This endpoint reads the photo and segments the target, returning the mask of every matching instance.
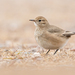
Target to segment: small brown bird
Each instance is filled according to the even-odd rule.
[[[38,17],[34,18],[36,19],[32,19],[29,21],[33,21],[36,27],[34,35],[35,35],[35,38],[38,44],[44,48],[47,49],[49,49],[47,53],[46,53],[47,55],[50,50],[51,49],[55,49],[57,50],[53,53],[56,54],[57,51],[62,48],[67,44],[68,40],[71,36],[72,35],[74,35],[75,33],[75,32],[66,31],[60,28],[53,25],[50,25],[46,19],[44,17],[40,16]]]

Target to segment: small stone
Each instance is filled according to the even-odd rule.
[[[41,57],[40,53],[39,52],[35,52],[32,56],[32,58],[36,58]]]

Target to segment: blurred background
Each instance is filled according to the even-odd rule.
[[[75,75],[75,52],[75,36],[74,36],[69,40],[73,43],[69,43],[63,50],[65,51],[61,52],[60,50],[56,56],[53,56],[54,50],[52,54],[50,51],[50,55],[47,56],[49,57],[44,57],[44,56],[46,52],[42,54],[40,54],[41,51],[42,53],[42,49],[34,45],[36,49],[33,49],[33,46],[27,46],[24,44],[37,44],[34,37],[34,33],[35,27],[33,23],[34,22],[30,22],[29,19],[34,19],[38,16],[43,16],[48,20],[51,25],[55,25],[64,29],[65,30],[71,31],[75,31],[75,0],[0,0],[0,69],[2,65],[5,69],[1,69],[0,73],[0,75],[2,71],[2,75],[21,75],[25,75],[25,73],[29,73],[31,75],[32,72],[31,72],[30,73],[28,69],[27,71],[24,69],[29,68],[30,68],[31,71],[34,68],[36,71],[36,72],[33,72],[36,75],[36,73],[37,72],[37,74],[38,75],[38,73],[41,75],[51,74],[53,75],[53,73],[57,75],[60,74],[67,73],[63,75]],[[39,52],[39,53],[40,58],[36,58],[34,54],[35,52]],[[24,46],[23,48],[22,45],[18,45],[18,46],[14,44],[14,47],[10,45],[12,45],[12,43],[16,43],[23,44]],[[10,67],[9,69],[6,69],[6,64],[7,66],[7,68],[13,65],[13,69],[11,71]],[[18,66],[20,65],[19,69],[14,68],[14,66]],[[32,52],[31,55],[26,53],[29,53]],[[38,68],[39,70],[37,71],[37,69],[35,68]],[[55,67],[52,66],[56,65],[55,66]],[[21,67],[22,65],[23,67],[23,68]],[[74,51],[69,51],[72,50]],[[57,73],[59,74],[56,74]]]
[[[16,42],[18,41],[24,43],[37,43],[35,42],[34,33],[35,27],[33,23],[28,21],[30,20],[28,19],[33,19],[37,17],[38,16],[44,16],[49,22],[49,23],[60,27],[66,30],[75,31],[75,0],[0,0],[0,43],[2,42],[9,41]]]

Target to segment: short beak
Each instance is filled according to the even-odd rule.
[[[30,21],[34,21],[35,23],[35,20],[33,19],[28,20]]]

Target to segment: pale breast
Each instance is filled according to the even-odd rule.
[[[37,28],[36,28],[34,33],[35,39],[40,46],[41,41],[40,37],[41,37],[43,33],[43,29],[41,32],[41,29]]]

